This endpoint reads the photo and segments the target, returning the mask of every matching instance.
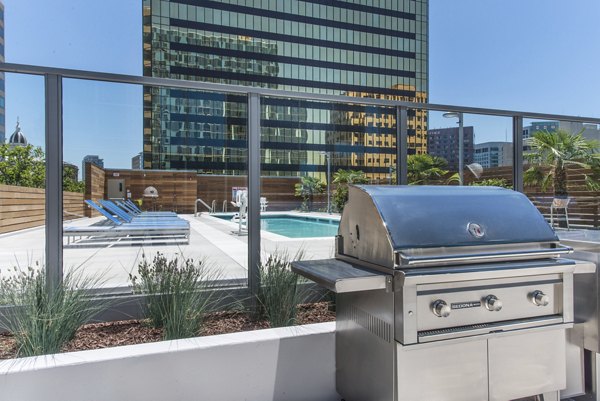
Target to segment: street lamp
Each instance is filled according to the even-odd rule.
[[[327,213],[331,215],[330,189],[330,174],[331,164],[330,160],[331,156],[331,152],[327,151],[320,151],[321,155],[325,156],[327,163]]]
[[[458,142],[459,162],[458,169],[459,181],[459,185],[463,185],[464,179],[464,175],[463,171],[464,167],[464,143],[463,120],[463,112],[448,112],[443,114],[443,117],[448,118],[457,118],[459,127],[458,136]]]

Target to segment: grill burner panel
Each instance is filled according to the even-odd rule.
[[[419,332],[503,322],[503,330],[519,329],[523,327],[521,320],[530,319],[544,325],[538,318],[560,316],[560,320],[554,323],[572,323],[572,275],[576,266],[572,260],[553,260],[523,261],[401,270],[390,270],[388,274],[334,259],[293,262],[293,270],[339,294],[365,293],[360,303],[376,292],[382,291],[389,295],[389,303],[395,312],[389,312],[387,322],[395,327],[394,338],[405,345],[420,343]],[[444,317],[437,316],[432,308],[437,301],[444,301],[450,313]],[[488,310],[487,298],[491,296],[495,297],[503,304],[499,310]],[[537,305],[534,301],[534,294],[543,293],[549,300],[547,305]],[[469,336],[474,334],[464,330],[457,330],[452,337]],[[512,327],[506,321],[516,321],[516,326]],[[344,305],[340,305],[337,310],[343,314]],[[354,302],[355,309],[366,310]],[[386,303],[378,303],[380,308]]]
[[[420,331],[437,329],[441,327],[458,327],[463,326],[553,315],[562,315],[563,306],[562,301],[562,278],[558,275],[535,276],[524,278],[520,277],[509,281],[505,280],[490,280],[478,281],[476,287],[470,289],[465,282],[452,283],[452,288],[448,288],[448,284],[437,284],[437,289],[421,290],[421,286],[417,286],[417,304],[416,313],[418,317],[417,330]],[[438,317],[432,309],[434,304],[439,301],[443,302],[450,308],[446,317]],[[547,305],[543,306],[534,304],[533,294],[539,290],[551,300]],[[494,299],[495,308],[490,305]]]

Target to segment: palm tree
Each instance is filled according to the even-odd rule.
[[[333,183],[336,184],[336,189],[333,196],[333,206],[336,211],[341,212],[348,200],[348,184],[364,184],[368,182],[368,179],[363,171],[349,170],[340,169],[333,174]]]
[[[308,176],[303,176],[300,182],[295,184],[295,196],[302,197],[303,200],[302,205],[302,210],[309,211],[312,209],[313,201],[315,195],[324,193],[325,188],[325,184],[317,178]]]
[[[426,154],[414,154],[407,157],[407,173],[408,183],[412,185],[424,185],[434,183],[442,179],[448,174],[447,165],[447,161],[443,158]]]
[[[568,197],[567,180],[567,166],[576,166],[591,170],[591,175],[585,174],[585,183],[589,190],[600,190],[600,155],[597,150],[599,144],[583,137],[581,132],[576,135],[563,130],[551,132],[545,130],[536,132],[526,140],[526,145],[531,147],[532,152],[525,155],[526,160],[532,165],[524,172],[524,183],[528,185],[539,185],[544,192],[552,185],[555,197]]]

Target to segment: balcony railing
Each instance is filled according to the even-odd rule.
[[[258,267],[264,247],[260,244],[264,240],[277,242],[277,237],[261,231],[261,196],[265,197],[261,189],[269,187],[273,198],[269,203],[271,208],[296,209],[300,203],[293,189],[299,178],[269,181],[261,163],[263,157],[261,138],[261,125],[266,119],[261,114],[261,105],[265,99],[278,99],[290,101],[385,107],[393,111],[394,122],[386,128],[394,130],[392,151],[386,156],[385,171],[389,168],[389,176],[377,180],[381,183],[409,184],[408,150],[415,139],[409,132],[410,115],[417,111],[428,113],[430,123],[435,113],[442,112],[501,119],[511,125],[511,132],[505,132],[505,139],[512,143],[511,165],[488,168],[479,179],[503,179],[517,191],[525,192],[544,215],[548,215],[552,195],[535,187],[525,189],[523,178],[524,170],[524,123],[528,120],[565,121],[573,123],[600,124],[600,118],[585,117],[451,105],[417,103],[373,98],[324,95],[242,86],[84,71],[5,63],[0,63],[0,72],[44,77],[45,129],[45,160],[46,182],[43,203],[36,206],[37,218],[44,217],[44,256],[48,283],[54,285],[62,280],[65,254],[63,235],[63,220],[68,220],[64,213],[82,212],[71,204],[76,197],[63,198],[63,149],[69,148],[64,137],[64,82],[80,81],[132,85],[142,88],[164,88],[217,93],[245,97],[247,135],[241,165],[246,169],[236,177],[223,177],[225,185],[204,201],[212,202],[222,209],[231,202],[231,188],[248,187],[247,238],[247,251],[241,268],[247,268],[247,289],[254,295],[259,287]],[[568,172],[573,200],[569,208],[569,217],[573,226],[599,228],[599,192],[589,192],[582,184],[582,171],[573,169]],[[190,198],[193,202],[180,210],[193,210],[197,188],[210,187],[210,177],[214,176],[193,181]],[[360,161],[353,161],[355,170],[374,162],[365,155]],[[335,151],[335,140],[316,142],[323,149]],[[102,173],[118,180],[123,173],[117,169],[107,169]],[[325,175],[325,158],[315,149],[312,157],[322,159],[319,171]],[[439,179],[428,183],[456,185],[456,181]],[[465,169],[464,185],[476,179]],[[172,188],[172,204],[184,201],[175,197],[176,189]],[[316,202],[326,202],[326,197],[322,194],[317,196]],[[384,124],[378,122],[372,126],[376,130]],[[327,182],[333,179],[328,175],[335,171],[327,171]],[[389,148],[391,141],[380,140]],[[454,127],[455,120],[447,120]]]

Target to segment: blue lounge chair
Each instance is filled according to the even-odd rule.
[[[143,210],[139,209],[138,205],[134,203],[134,202],[129,199],[125,200],[125,202],[133,209],[139,213],[143,212],[141,211]]]
[[[107,204],[100,200],[100,205],[91,200],[87,200],[84,202],[100,213],[109,220],[116,225],[128,224],[128,225],[151,226],[162,226],[166,225],[171,226],[184,226],[189,227],[189,222],[179,218],[168,219],[156,218],[133,218],[114,206]]]
[[[161,214],[147,213],[141,213],[137,214],[130,211],[118,205],[114,202],[110,200],[100,200],[101,205],[106,209],[108,209],[113,213],[119,213],[120,215],[127,216],[131,218],[158,219],[162,219],[164,218],[174,220],[181,220],[175,213],[171,212],[161,212]]]
[[[190,232],[189,222],[179,218],[171,220],[169,219],[134,219],[129,217],[130,221],[126,222],[118,214],[114,215],[106,209],[90,200],[84,201],[108,220],[109,225],[77,227],[63,227],[63,234],[67,239],[67,246],[71,245],[71,239],[79,237],[83,240],[78,244],[73,243],[73,246],[96,244],[100,240],[117,240],[121,243],[125,244],[134,240],[146,243],[150,241],[164,243],[183,243],[188,244]]]
[[[178,215],[174,212],[166,211],[153,212],[155,211],[140,211],[140,209],[133,206],[135,204],[132,202],[122,201],[113,202],[122,209],[127,212],[133,216],[143,216],[166,217],[173,217]]]
[[[176,216],[166,217],[144,216],[137,217],[132,216],[123,210],[113,203],[109,201],[104,200],[100,200],[99,202],[105,210],[115,215],[126,223],[137,224],[173,224],[171,225],[184,224],[189,225],[188,222]],[[89,204],[94,202],[92,201],[86,201]]]
[[[177,215],[177,213],[173,212],[150,212],[141,210],[131,199],[127,199],[123,202],[119,202],[129,207],[133,212],[133,213],[140,214],[145,214],[158,216],[159,215]]]

